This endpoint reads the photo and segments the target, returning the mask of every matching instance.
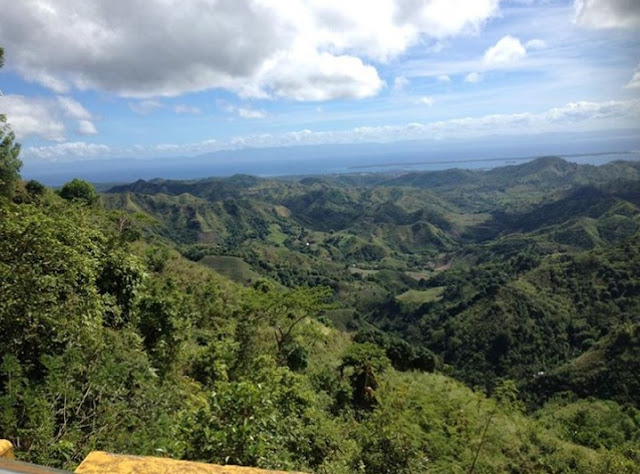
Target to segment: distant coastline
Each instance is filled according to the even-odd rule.
[[[453,165],[463,163],[501,162],[509,164],[530,161],[540,156],[523,156],[525,157],[491,158],[455,159],[431,161],[393,163],[385,163],[349,166],[347,169],[351,170],[360,169],[383,168],[411,166],[438,165]],[[572,161],[577,158],[591,158],[611,156],[625,156],[634,155],[640,157],[640,151],[614,151],[591,153],[559,154],[558,157]]]

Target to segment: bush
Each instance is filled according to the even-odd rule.
[[[88,182],[76,178],[64,185],[59,192],[59,195],[66,200],[82,203],[88,205],[95,205],[98,201],[98,196],[93,186]]]

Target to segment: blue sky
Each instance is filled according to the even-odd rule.
[[[479,0],[109,0],[0,0],[0,46],[5,47],[5,67],[0,73],[0,113],[5,113],[23,146],[22,161],[55,162],[133,157],[192,156],[219,150],[312,144],[379,142],[413,139],[452,141],[465,137],[563,132],[583,132],[636,128],[640,122],[640,0],[517,1]]]

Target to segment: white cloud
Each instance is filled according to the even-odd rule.
[[[483,75],[477,72],[471,72],[465,76],[464,81],[468,83],[477,83],[483,80]]]
[[[148,115],[156,111],[165,107],[161,102],[155,100],[151,100],[147,99],[149,100],[144,100],[133,103],[129,103],[129,108],[137,114],[142,115]]]
[[[526,50],[518,38],[516,38],[510,35],[507,35],[502,38],[493,46],[486,51],[483,58],[483,62],[484,66],[490,68],[494,67],[507,66],[518,61],[526,56]]]
[[[217,103],[218,107],[224,110],[229,113],[236,115],[242,118],[249,119],[261,119],[267,117],[267,113],[262,110],[258,110],[247,107],[238,106],[234,105],[220,99]]]
[[[208,140],[183,145],[163,144],[152,146],[135,146],[115,149],[104,145],[81,142],[26,148],[23,155],[26,159],[64,160],[91,159],[99,157],[158,156],[193,155],[216,151],[246,148],[260,148],[305,145],[359,143],[370,142],[391,142],[403,140],[432,139],[456,139],[501,134],[526,134],[547,132],[580,131],[608,128],[624,128],[640,120],[640,99],[627,101],[583,102],[570,103],[536,114],[529,113],[497,114],[474,117],[465,117],[441,121],[422,123],[410,123],[398,126],[384,126],[358,127],[349,130],[335,131],[314,131],[306,129],[278,134],[265,134],[235,137],[224,141]]]
[[[98,133],[97,128],[91,120],[93,115],[77,101],[67,96],[58,96],[57,99],[59,106],[64,114],[69,118],[77,120],[77,126],[76,128],[77,132],[83,135],[94,135]]]
[[[267,116],[266,112],[265,112],[261,110],[256,110],[248,108],[244,108],[240,107],[241,108],[237,108],[237,112],[240,117],[249,119],[264,118]]]
[[[12,55],[11,66],[24,77],[60,93],[67,93],[74,88],[114,92],[122,96],[141,98],[168,96],[214,88],[223,88],[245,97],[281,96],[298,100],[321,100],[368,97],[377,93],[383,84],[371,62],[386,62],[425,40],[435,42],[458,35],[477,33],[487,20],[498,13],[499,0],[301,0],[204,0],[197,2],[182,2],[163,0],[51,0],[29,1],[0,0],[0,42]]]
[[[91,121],[87,120],[82,120],[78,121],[78,132],[83,135],[94,135],[98,133],[98,132],[95,126]]]
[[[614,116],[620,113],[622,108],[628,104],[618,101],[600,102],[602,103],[582,101],[569,103],[561,107],[549,109],[545,114],[545,118],[553,122],[583,120],[588,117],[593,118],[600,118],[608,116]],[[639,106],[636,102],[635,107]]]
[[[201,109],[195,106],[191,106],[183,104],[179,104],[174,107],[174,109],[175,113],[180,114],[187,114],[198,115],[202,113]]]
[[[575,17],[574,21],[581,26],[589,28],[603,29],[612,28],[640,28],[640,2],[637,0],[574,0]]]
[[[640,88],[640,64],[639,64],[634,71],[631,79],[628,84],[626,84],[625,88],[633,89],[637,89]]]
[[[65,113],[70,117],[79,120],[91,120],[91,113],[84,108],[80,103],[73,99],[69,97],[63,96],[59,96],[57,99],[60,106]]]
[[[437,76],[437,80],[440,82],[446,83],[450,83],[451,82],[451,78],[447,75],[446,74],[442,74],[442,75]]]
[[[384,82],[380,79],[376,70],[373,66],[365,65],[360,58],[349,56],[335,56],[328,53],[314,54],[310,51],[297,57],[287,57],[278,62],[277,66],[265,74],[265,78],[273,95],[278,97],[289,98],[300,101],[321,101],[352,98],[360,99],[373,96],[384,86]]]
[[[403,91],[410,83],[410,82],[406,77],[402,76],[397,76],[394,80],[393,87],[393,91],[397,93]]]
[[[434,105],[435,101],[433,97],[428,96],[425,96],[418,98],[417,101],[418,104],[425,105],[430,107]]]
[[[82,142],[67,142],[51,146],[28,147],[26,150],[25,156],[51,161],[72,161],[80,159],[85,159],[103,156],[109,156],[113,149],[108,146],[103,144],[97,144]]]
[[[47,140],[56,141],[65,141],[69,128],[81,134],[97,134],[97,129],[91,120],[93,115],[79,103],[70,97],[62,96],[50,98],[27,97],[20,95],[8,95],[1,98],[3,112],[8,116],[11,127],[20,141],[29,137],[36,137]]]
[[[547,47],[547,43],[543,40],[539,39],[535,38],[537,39],[532,39],[526,42],[525,46],[526,50],[536,50],[543,49]]]
[[[477,33],[487,19],[498,12],[499,0],[454,0],[432,0],[428,1],[420,0],[402,0],[397,2],[397,11],[396,18],[415,28],[421,33],[439,39],[456,35],[462,33]],[[367,6],[372,3],[365,0],[362,11],[366,11]]]

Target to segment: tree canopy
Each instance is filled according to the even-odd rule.
[[[23,163],[19,160],[20,149],[20,145],[15,142],[15,135],[8,125],[6,115],[0,113],[0,195],[8,198],[12,198],[15,192],[15,188],[20,179],[19,171]],[[0,69],[4,64],[4,50],[0,46]],[[0,90],[0,101],[3,93]]]
[[[99,198],[93,186],[86,181],[76,178],[71,181],[63,185],[59,192],[60,196],[68,201],[72,201],[89,205],[93,205],[97,203]]]

